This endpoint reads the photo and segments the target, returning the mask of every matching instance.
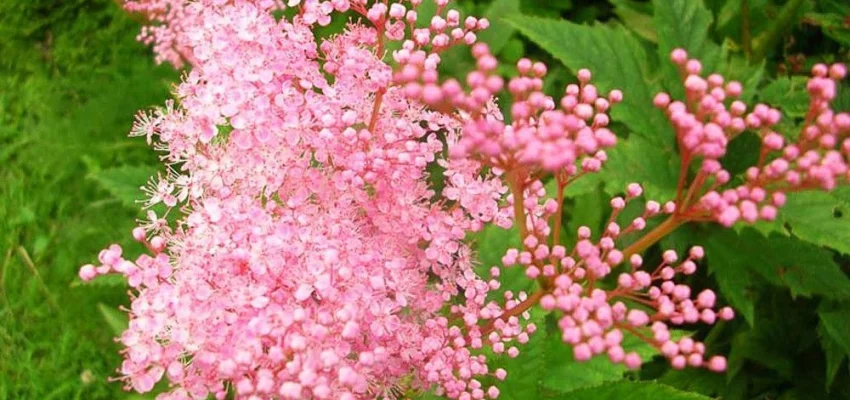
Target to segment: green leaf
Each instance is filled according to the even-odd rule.
[[[666,384],[685,391],[699,393],[708,396],[715,396],[723,391],[726,385],[724,375],[713,372],[706,369],[691,369],[679,370],[671,369],[658,379],[659,383]]]
[[[846,355],[850,355],[850,335],[847,334],[850,332],[850,307],[847,307],[847,304],[839,304],[839,307],[834,307],[824,304],[819,307],[817,312],[820,318],[823,329],[823,333],[834,341],[836,346],[842,350]]]
[[[676,48],[684,48],[691,56],[702,58],[719,50],[716,44],[708,40],[708,30],[713,18],[711,13],[705,6],[702,0],[654,0],[655,22],[657,28],[659,41],[659,55],[667,60],[671,51]]]
[[[500,398],[517,400],[558,398],[562,393],[607,382],[621,380],[628,369],[624,366],[611,363],[604,354],[585,362],[579,362],[574,359],[572,347],[562,341],[556,317],[536,307],[531,309],[531,321],[536,324],[537,330],[531,335],[528,343],[519,346],[520,352],[519,356],[513,359],[503,354],[497,355],[488,350],[484,350],[492,369],[503,368],[508,372],[507,378],[498,384],[501,394]],[[645,361],[657,354],[657,350],[652,346],[626,333],[623,346],[629,351],[636,351]],[[683,331],[673,331],[674,337],[681,337],[690,333]],[[485,387],[491,382],[484,382]]]
[[[135,209],[139,208],[138,202],[144,197],[140,188],[145,185],[149,178],[156,173],[156,168],[152,166],[123,166],[102,170],[90,173],[88,177],[96,182],[116,199],[129,208]]]
[[[484,15],[491,23],[489,28],[479,33],[478,36],[479,40],[488,44],[492,53],[498,56],[502,50],[515,33],[515,28],[504,20],[505,17],[519,13],[520,5],[519,0],[495,0],[486,11]]]
[[[709,265],[709,271],[715,278],[723,294],[735,309],[739,313],[752,325],[755,319],[754,302],[751,291],[752,281],[747,269],[749,260],[746,253],[737,249],[740,243],[739,238],[731,231],[717,229],[708,235],[708,240],[704,244]]]
[[[793,296],[808,296],[818,295],[833,299],[850,299],[850,279],[836,265],[830,252],[798,240],[777,235],[766,238],[753,229],[747,228],[738,233],[730,230],[720,229],[712,230],[705,244],[711,273],[715,276],[724,294],[751,324],[754,320],[754,310],[752,300],[747,294],[753,282],[747,273],[754,273],[773,285],[789,288]]]
[[[796,24],[797,21],[802,15],[809,4],[806,0],[788,0],[782,7],[779,13],[771,23],[767,29],[752,40],[752,61],[761,61],[769,53]]]
[[[789,194],[786,205],[780,211],[780,216],[791,228],[792,233],[799,238],[808,242],[829,247],[845,254],[850,254],[850,200],[850,187],[841,187],[830,192],[812,191]]]
[[[826,330],[822,322],[818,328],[818,332],[822,347],[826,356],[826,361],[827,365],[826,372],[826,389],[828,390],[834,381],[847,355],[847,353],[842,349],[840,344],[836,340],[832,338]]]
[[[573,355],[572,346],[564,343],[561,338],[560,331],[551,333],[547,341],[545,370],[548,372],[543,377],[541,383],[543,387],[552,392],[570,392],[583,388],[599,385],[603,383],[621,380],[629,370],[623,364],[614,364],[603,354],[584,362],[576,361]],[[627,351],[636,351],[645,362],[659,352],[653,346],[630,334],[625,333],[623,348]],[[685,332],[674,332],[678,336],[684,336]]]
[[[623,23],[627,27],[633,31],[642,38],[653,43],[658,43],[658,37],[653,20],[652,13],[652,5],[649,3],[644,3],[632,0],[611,0],[610,2],[615,6],[614,12]]]
[[[532,322],[536,324],[537,330],[530,337],[528,342],[522,345],[516,344],[520,351],[519,355],[514,359],[505,354],[494,354],[489,346],[485,352],[492,372],[497,368],[504,368],[508,373],[505,381],[497,382],[492,380],[483,383],[486,388],[490,384],[497,384],[501,392],[500,399],[518,400],[542,398],[541,385],[541,380],[546,374],[545,362],[546,356],[548,335],[547,322],[547,313],[536,306],[530,310]]]
[[[107,324],[116,336],[120,336],[127,328],[129,324],[129,319],[127,314],[121,312],[114,308],[108,306],[102,303],[98,303],[97,307],[102,316]]]
[[[760,101],[778,108],[782,110],[785,117],[799,118],[804,117],[808,110],[809,104],[809,97],[805,89],[807,78],[794,76],[796,77],[780,77],[770,83],[761,90],[758,95]]]
[[[624,381],[613,383],[607,383],[599,386],[581,389],[569,392],[557,398],[559,400],[638,400],[654,399],[675,400],[708,400],[709,398],[700,394],[681,391],[669,386],[663,384],[652,382],[637,382]]]
[[[745,229],[738,238],[748,244],[746,251],[755,256],[748,265],[750,269],[771,283],[790,288],[792,296],[806,296],[819,295],[833,299],[845,299],[850,298],[850,280],[840,269],[833,259],[833,254],[829,251],[795,239],[774,235],[767,238],[750,229]]]
[[[773,340],[782,339],[784,331],[776,329],[777,324],[775,319],[762,318],[758,315],[758,324],[755,330],[740,332],[734,337],[729,355],[729,372],[738,370],[743,367],[745,359],[767,367],[775,371],[781,376],[790,379],[793,375],[794,364],[793,360],[787,352]]]
[[[653,0],[655,14],[654,19],[658,34],[659,52],[660,62],[665,73],[665,80],[668,91],[675,97],[680,98],[684,97],[684,90],[678,70],[669,60],[670,52],[676,48],[683,48],[688,52],[689,56],[701,60],[705,70],[711,71],[715,68],[719,52],[719,47],[708,39],[708,30],[713,18],[711,12],[705,8],[702,0]]]
[[[580,196],[575,197],[570,208],[565,207],[565,217],[567,221],[564,225],[564,229],[562,237],[569,239],[567,243],[575,243],[577,239],[577,231],[580,226],[587,226],[591,228],[592,232],[599,233],[604,220],[607,216],[610,207],[607,207],[607,197],[598,187],[596,190]]]
[[[754,64],[749,62],[744,54],[739,51],[731,41],[728,39],[722,43],[720,62],[715,69],[704,69],[708,71],[716,72],[724,76],[727,81],[737,80],[742,83],[743,91],[739,99],[746,103],[751,101],[754,96],[758,93],[758,88],[764,74],[766,63],[764,60]]]
[[[804,17],[812,23],[820,27],[825,35],[845,46],[850,46],[850,30],[844,21],[846,17],[840,14],[828,13],[808,13]]]
[[[99,275],[97,278],[90,281],[75,280],[71,282],[70,287],[87,287],[91,286],[98,287],[126,287],[128,286],[126,278],[124,275],[116,274]]]
[[[584,68],[590,69],[593,74],[593,81],[603,92],[615,89],[624,89],[625,93],[623,102],[612,107],[611,116],[651,142],[666,148],[673,148],[673,133],[663,113],[652,105],[652,100],[656,92],[660,89],[653,79],[655,68],[644,46],[624,28],[599,25],[592,26],[580,25],[571,22],[524,16],[516,16],[508,19],[519,31],[574,71]]]
[[[479,264],[477,271],[480,276],[490,276],[489,269],[495,266],[501,269],[500,281],[503,285],[497,290],[491,291],[489,295],[492,299],[502,298],[501,294],[508,290],[516,293],[523,290],[527,291],[535,286],[535,281],[528,279],[523,268],[514,266],[505,268],[501,260],[508,248],[522,248],[522,244],[516,227],[507,230],[499,227],[494,224],[489,224],[481,231],[473,234],[470,238],[478,255]]]
[[[629,183],[637,182],[644,186],[647,198],[663,202],[675,198],[680,163],[678,153],[671,147],[659,146],[641,136],[632,136],[627,139],[620,139],[616,147],[608,151],[609,158],[599,175],[605,184],[608,193],[618,193],[623,191]]]

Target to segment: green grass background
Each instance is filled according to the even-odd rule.
[[[119,383],[107,383],[120,363],[119,348],[97,307],[98,303],[111,304],[127,303],[126,289],[119,285],[92,288],[80,284],[75,271],[81,264],[94,261],[98,250],[116,240],[126,240],[137,213],[103,190],[92,176],[103,170],[118,166],[150,165],[156,162],[156,156],[143,141],[125,138],[137,110],[164,102],[179,73],[166,66],[155,66],[149,49],[134,40],[140,27],[111,0],[0,0],[0,399],[116,399],[126,397]]]

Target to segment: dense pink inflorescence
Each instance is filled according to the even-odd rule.
[[[673,279],[694,273],[704,250],[694,246],[686,257],[667,250],[659,263],[647,269],[639,253],[658,239],[657,229],[646,234],[647,220],[666,216],[665,229],[686,220],[753,221],[751,207],[768,220],[785,197],[766,183],[779,179],[796,188],[831,187],[846,175],[848,117],[829,111],[835,81],[844,75],[843,67],[815,68],[811,117],[798,145],[786,145],[772,130],[779,112],[759,105],[748,115],[744,104],[724,100],[740,95],[741,86],[714,75],[700,79],[699,63],[677,50],[672,58],[682,67],[688,99],[678,103],[661,94],[654,102],[669,112],[686,165],[697,159],[703,162],[692,193],[663,204],[646,200],[643,213],[629,221],[619,221],[620,211],[643,194],[637,183],[611,201],[612,214],[603,232],[580,227],[575,245],[568,249],[560,239],[563,189],[582,175],[599,171],[616,141],[607,112],[624,97],[617,89],[602,95],[585,69],[557,100],[542,92],[546,66],[523,58],[516,65],[519,74],[506,83],[496,74],[497,60],[475,36],[490,23],[448,8],[448,0],[436,0],[438,15],[420,22],[418,0],[391,3],[360,0],[132,0],[125,6],[153,23],[142,31],[141,39],[153,45],[158,60],[192,67],[175,91],[176,101],[139,118],[132,135],[143,136],[161,152],[169,171],[149,183],[147,208],[160,204],[181,216],[172,224],[153,211],[132,236],[149,250],[132,261],[114,244],[99,254],[99,265],[84,265],[78,274],[85,281],[106,273],[124,274],[133,290],[129,327],[121,336],[125,359],[119,372],[130,388],[145,393],[165,377],[172,386],[160,399],[225,398],[230,391],[239,398],[326,399],[396,398],[411,390],[429,390],[454,399],[498,398],[500,390],[493,384],[511,372],[488,365],[487,352],[515,357],[539,327],[528,321],[532,312],[556,312],[563,340],[581,362],[599,354],[634,369],[642,363],[639,355],[623,345],[624,335],[633,335],[651,344],[676,368],[691,366],[724,371],[725,358],[706,355],[705,345],[671,330],[679,325],[732,319],[732,309],[718,307],[713,291],[694,292]],[[782,149],[785,157],[762,163],[747,175],[747,184],[727,194],[715,191],[730,179],[719,163],[731,138],[749,128],[764,137],[763,160],[769,151]],[[519,230],[523,246],[509,250],[485,278],[474,271],[475,256],[465,238],[488,224]],[[477,65],[464,82],[439,77],[440,54],[451,46],[470,46]],[[540,286],[536,292],[498,292],[502,268],[520,268]],[[356,15],[341,34],[319,40],[312,29],[346,10]],[[505,90],[513,100],[508,119],[500,113],[494,97]],[[429,182],[429,169],[440,166],[444,188],[437,194]],[[558,191],[547,194],[543,180],[551,175]],[[620,246],[621,239],[643,235],[634,245]],[[392,41],[399,42],[390,56],[383,53]],[[698,191],[711,180],[707,194]]]
[[[498,203],[507,189],[492,174],[482,173],[480,163],[469,160],[442,160],[447,178],[445,196],[455,207],[429,201],[435,195],[426,182],[428,165],[457,141],[458,122],[408,100],[399,88],[390,86],[392,69],[376,55],[377,29],[354,23],[344,33],[317,44],[311,29],[312,20],[303,14],[292,20],[276,20],[269,12],[272,2],[204,2],[190,4],[172,14],[180,23],[159,27],[180,40],[180,55],[194,66],[176,92],[180,107],[172,105],[140,118],[132,134],[154,139],[170,169],[168,175],[150,183],[148,205],[184,206],[185,216],[173,227],[152,212],[148,225],[133,232],[152,252],[133,261],[122,258],[120,247],[112,246],[100,255],[101,266],[84,266],[79,273],[85,280],[110,271],[125,274],[138,293],[132,302],[130,327],[119,339],[127,347],[121,373],[135,390],[145,392],[164,376],[176,387],[162,398],[224,397],[228,381],[240,396],[295,398],[357,398],[394,395],[399,380],[419,370],[421,388],[435,384],[452,397],[489,390],[471,378],[491,374],[482,356],[474,355],[439,310],[459,291],[466,293],[466,311],[476,314],[490,286],[475,275],[465,234],[490,222],[511,224]],[[387,21],[386,41],[397,35],[394,31],[416,22],[415,11],[383,10],[378,5],[367,12],[375,22]],[[462,30],[471,41],[483,19]],[[170,47],[156,49],[164,57],[177,57]],[[383,107],[373,110],[379,95]],[[450,24],[456,12],[446,11]],[[351,6],[338,1],[339,10]]]

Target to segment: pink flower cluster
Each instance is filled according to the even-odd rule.
[[[683,101],[671,101],[669,94],[661,93],[654,98],[654,105],[665,110],[675,130],[683,166],[687,167],[694,161],[701,161],[698,174],[685,194],[685,176],[687,169],[683,168],[678,200],[684,215],[693,220],[714,220],[728,227],[739,221],[751,223],[760,220],[772,220],[776,218],[778,208],[784,205],[787,192],[816,189],[831,190],[839,183],[850,181],[850,114],[833,112],[831,102],[835,98],[837,81],[846,77],[846,67],[840,63],[828,67],[820,63],[814,67],[807,88],[810,95],[810,105],[800,133],[796,137],[781,134],[775,130],[782,117],[780,110],[759,103],[751,108],[738,99],[743,89],[741,83],[734,81],[726,82],[721,75],[712,74],[705,78],[701,77],[702,67],[698,60],[690,59],[682,48],[671,52],[671,59],[678,67],[683,79],[686,97]],[[745,132],[752,132],[760,137],[762,145],[757,165],[750,167],[745,174],[746,183],[734,188],[720,189],[730,181],[730,175],[721,164],[729,142]]]
[[[172,386],[159,399],[226,398],[335,399],[396,398],[427,389],[454,399],[498,398],[501,390],[493,384],[511,373],[488,363],[487,352],[515,357],[539,328],[529,321],[532,313],[557,312],[563,339],[582,362],[598,354],[634,369],[641,365],[640,355],[624,346],[624,335],[632,335],[654,346],[676,368],[691,366],[723,371],[726,363],[722,356],[707,356],[705,346],[670,329],[679,325],[732,319],[732,309],[718,307],[712,290],[696,293],[673,279],[694,273],[704,251],[694,246],[686,258],[668,250],[652,271],[645,269],[640,253],[684,221],[714,219],[726,224],[758,214],[771,218],[787,190],[767,185],[780,180],[794,188],[829,187],[846,175],[848,116],[829,111],[835,80],[844,75],[843,67],[815,68],[811,117],[798,144],[786,146],[772,130],[779,113],[761,105],[747,115],[744,103],[724,101],[740,95],[741,86],[714,75],[703,81],[699,64],[678,50],[673,57],[683,70],[688,99],[674,103],[664,94],[655,99],[675,126],[684,164],[679,198],[664,204],[646,200],[643,214],[624,223],[617,219],[623,209],[643,193],[638,183],[611,201],[612,215],[602,233],[582,226],[571,249],[561,241],[564,188],[582,175],[599,171],[616,141],[607,112],[624,97],[617,89],[603,96],[583,69],[558,101],[542,93],[546,66],[523,58],[516,64],[518,74],[507,83],[495,73],[498,63],[485,44],[476,44],[476,32],[489,26],[488,20],[462,16],[444,0],[436,0],[436,15],[420,24],[421,0],[394,2],[355,0],[132,0],[125,5],[156,24],[143,30],[142,39],[153,44],[159,60],[193,66],[175,90],[176,101],[139,117],[132,133],[155,144],[169,170],[148,184],[146,208],[161,204],[181,216],[172,224],[149,208],[149,219],[132,234],[149,252],[129,261],[115,244],[99,254],[99,265],[83,265],[78,274],[86,281],[107,273],[125,274],[133,291],[129,328],[119,337],[126,350],[120,372],[128,387],[144,393],[165,377]],[[784,158],[761,162],[744,187],[720,194],[715,190],[730,179],[719,165],[729,140],[750,128],[764,136],[763,159],[770,150],[783,150]],[[476,257],[466,238],[488,224],[519,230],[523,246],[508,251],[486,278],[475,273]],[[440,54],[451,46],[470,46],[477,65],[464,82],[439,77]],[[519,266],[540,288],[532,292],[499,292],[503,268]],[[339,34],[319,41],[312,29],[347,10],[358,16]],[[494,98],[505,89],[513,99],[509,121],[499,112]],[[703,161],[696,182],[684,193],[688,165],[697,158]],[[428,172],[433,165],[442,167],[443,190],[436,194]],[[648,220],[664,216],[669,219],[647,233]],[[558,191],[546,194],[544,179],[554,179]],[[289,8],[291,19],[274,15]],[[387,62],[386,48],[395,48]]]
[[[465,158],[474,155],[481,156],[489,164],[504,169],[521,165],[531,167],[540,166],[544,171],[551,172],[569,168],[569,175],[575,175],[577,159],[585,172],[598,171],[606,158],[603,149],[616,145],[616,137],[607,127],[609,120],[607,112],[611,104],[622,100],[622,93],[615,89],[607,98],[600,95],[594,85],[590,84],[591,74],[587,69],[579,71],[579,85],[569,85],[558,109],[553,99],[542,92],[543,82],[547,69],[543,63],[533,63],[526,58],[517,62],[518,75],[510,80],[507,87],[514,101],[511,108],[512,123],[507,124],[501,115],[494,115],[492,100],[505,86],[502,78],[495,74],[497,61],[484,43],[478,43],[471,49],[476,61],[476,70],[467,76],[468,94],[457,80],[449,79],[439,85],[435,64],[429,62],[424,52],[399,52],[396,59],[402,67],[396,75],[395,82],[405,85],[405,92],[410,98],[418,99],[434,109],[449,113],[457,110],[467,115],[461,139],[452,149],[452,158]]]
[[[617,245],[618,240],[645,231],[648,219],[673,214],[677,207],[671,202],[662,205],[654,201],[647,201],[642,214],[623,225],[617,222],[619,214],[629,202],[642,195],[642,187],[633,183],[628,186],[625,197],[617,197],[611,200],[612,213],[605,229],[594,241],[592,229],[585,226],[579,228],[577,234],[578,241],[571,250],[559,244],[551,246],[547,243],[550,231],[547,221],[552,212],[546,212],[547,206],[542,206],[541,212],[531,213],[533,228],[525,238],[522,249],[508,249],[502,260],[505,267],[521,266],[529,279],[542,279],[544,289],[537,294],[542,310],[561,312],[559,323],[563,341],[572,345],[575,358],[580,361],[588,360],[595,355],[606,354],[611,362],[623,364],[632,369],[640,367],[642,361],[638,353],[623,348],[624,332],[638,337],[655,347],[668,358],[674,368],[705,367],[715,371],[725,371],[726,359],[721,356],[705,357],[705,345],[687,337],[674,339],[669,326],[699,323],[712,324],[719,319],[728,320],[735,316],[730,308],[715,309],[716,296],[710,289],[693,296],[689,286],[673,282],[678,275],[691,275],[697,270],[696,262],[705,254],[701,247],[692,248],[687,259],[680,261],[676,251],[665,251],[661,261],[652,272],[642,270],[644,260],[639,254],[626,255]],[[531,185],[532,192],[527,193],[526,202],[535,203],[546,194],[539,181]],[[617,276],[615,288],[606,290],[600,283],[615,270],[623,270]]]
[[[389,30],[382,37],[376,28],[353,22],[344,33],[316,44],[309,18],[302,13],[293,20],[276,20],[263,1],[202,1],[187,5],[198,12],[179,26],[186,31],[182,41],[192,56],[193,68],[176,90],[179,103],[140,117],[133,134],[155,139],[170,172],[147,189],[151,196],[148,205],[182,206],[184,216],[172,227],[151,211],[151,222],[133,232],[136,239],[148,245],[151,253],[132,261],[121,258],[121,249],[114,246],[102,253],[100,266],[86,265],[79,272],[83,279],[110,272],[124,273],[137,292],[130,308],[131,324],[120,340],[126,347],[121,373],[131,388],[144,393],[165,375],[174,387],[163,399],[225,397],[230,383],[241,398],[347,399],[397,395],[398,383],[412,375],[415,388],[435,386],[457,398],[463,393],[498,395],[498,389],[484,387],[473,378],[493,374],[460,333],[439,311],[458,292],[466,293],[467,310],[477,312],[490,286],[475,275],[465,235],[489,222],[510,223],[498,203],[507,190],[494,175],[482,172],[480,163],[467,160],[440,160],[448,176],[445,194],[453,206],[431,201],[435,194],[427,185],[427,167],[457,139],[458,122],[408,100],[401,89],[391,85],[392,71],[376,51],[380,41],[393,39]],[[375,5],[367,12],[372,20],[397,22],[398,7],[382,13]],[[410,10],[405,23],[416,24],[415,11]],[[449,20],[456,12],[443,10]]]

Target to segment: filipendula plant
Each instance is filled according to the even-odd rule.
[[[150,22],[139,38],[153,45],[158,61],[191,67],[165,107],[140,115],[131,135],[144,137],[161,153],[168,172],[146,187],[148,216],[131,235],[149,251],[131,262],[115,244],[99,254],[99,265],[84,265],[79,274],[85,281],[110,272],[125,275],[132,289],[129,326],[120,337],[125,359],[119,371],[128,389],[146,393],[165,378],[171,387],[160,399],[223,398],[229,394],[248,399],[337,399],[394,398],[411,391],[425,391],[455,399],[499,398],[499,382],[511,373],[487,359],[492,353],[518,357],[538,327],[531,315],[550,313],[578,362],[601,356],[635,370],[644,361],[624,340],[630,335],[657,349],[674,366],[725,371],[725,357],[707,354],[705,343],[674,333],[676,326],[733,319],[733,309],[720,306],[713,290],[696,292],[676,279],[695,272],[705,252],[698,245],[683,255],[668,249],[657,263],[645,263],[641,253],[687,221],[713,221],[725,226],[775,219],[787,192],[831,189],[850,178],[850,116],[829,108],[845,67],[817,65],[807,87],[812,99],[804,127],[793,144],[774,131],[781,112],[761,104],[751,107],[738,99],[742,85],[714,73],[704,78],[701,64],[679,48],[670,55],[681,74],[686,98],[675,100],[663,93],[648,101],[665,110],[675,130],[681,164],[676,198],[643,201],[641,185],[634,183],[610,201],[611,215],[602,232],[580,226],[575,243],[566,243],[562,228],[565,187],[605,167],[606,151],[618,142],[607,114],[628,92],[599,93],[588,70],[580,70],[559,100],[542,93],[547,66],[522,58],[508,83],[496,73],[498,61],[475,36],[490,23],[450,8],[447,0],[436,0],[436,14],[427,21],[420,17],[423,0],[396,1],[338,0],[138,0],[124,5]],[[477,256],[465,238],[489,224],[518,231],[521,247],[508,249],[486,275],[476,273]],[[762,138],[757,163],[735,184],[721,162],[730,141],[749,130]],[[441,52],[468,45],[477,65],[464,81],[440,77]],[[534,284],[532,291],[499,291],[504,269],[521,269]],[[350,18],[343,32],[319,41],[313,30],[338,18]],[[502,115],[495,95],[504,91],[512,98],[508,116]],[[436,193],[428,173],[439,165],[444,186]],[[620,212],[640,198],[643,210],[625,219]],[[160,204],[177,217],[173,224],[150,208]]]

